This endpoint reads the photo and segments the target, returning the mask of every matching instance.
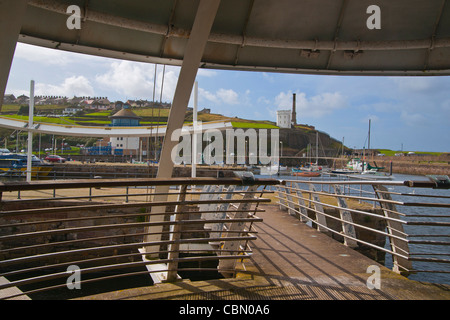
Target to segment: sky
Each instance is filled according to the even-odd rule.
[[[296,94],[297,123],[311,125],[352,148],[368,148],[369,118],[371,123],[370,148],[410,151],[450,152],[450,76],[428,77],[342,76],[309,75],[244,71],[232,71],[199,69],[197,79],[199,90],[198,109],[210,108],[211,112],[244,119],[276,121],[276,111],[292,109],[293,92]],[[107,97],[111,101],[134,99],[142,99],[169,102],[173,99],[180,67],[166,66],[163,80],[163,66],[86,55],[38,47],[18,42],[5,94],[24,95],[29,96],[31,79],[35,81],[35,95]],[[193,107],[193,94],[189,106]],[[161,97],[161,84],[163,89]]]

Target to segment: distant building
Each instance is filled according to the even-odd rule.
[[[291,128],[292,126],[292,111],[290,110],[277,110],[277,126],[281,128]]]
[[[140,147],[140,137],[111,137],[110,141],[112,150],[114,154],[119,155],[136,155],[137,157]],[[114,115],[110,117],[111,121],[111,126],[116,127],[120,126],[121,127],[140,126],[140,117],[133,113],[128,107],[124,107]]]
[[[134,112],[129,109],[128,107],[124,106],[122,109],[110,117],[111,121],[111,126],[115,127],[119,126],[123,127],[124,126],[140,126],[140,121],[141,117],[137,116]]]
[[[4,96],[3,103],[4,104],[11,104],[15,103],[16,97],[12,94],[7,94]]]
[[[20,105],[21,104],[28,104],[29,102],[29,97],[25,96],[26,95],[22,95],[18,97],[17,98],[15,102],[15,103]]]
[[[83,108],[79,107],[66,107],[63,111],[63,115],[73,115],[79,111],[83,111]]]

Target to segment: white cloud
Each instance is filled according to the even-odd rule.
[[[224,89],[222,88],[218,90],[216,94],[221,101],[227,104],[238,104],[239,102],[238,95],[234,90],[230,89]]]
[[[235,105],[239,103],[239,96],[234,90],[230,89],[224,89],[222,88],[218,90],[214,93],[208,91],[202,88],[199,88],[199,99],[200,101],[205,100],[211,102],[215,104],[220,104]]]
[[[160,101],[162,80],[163,74],[163,68],[158,66],[157,71],[156,84],[154,83],[155,65],[128,61],[116,61],[111,63],[109,69],[106,73],[96,76],[96,82],[106,88],[114,90],[125,98],[134,99],[145,99],[152,100],[154,96],[156,101]],[[171,101],[175,92],[178,76],[178,69],[173,67],[166,67],[164,74],[163,94],[162,101]]]
[[[18,43],[16,48],[15,55],[15,59],[19,58],[23,59],[27,61],[38,63],[45,65],[58,66],[66,66],[74,61],[71,56],[74,53],[69,53],[64,51],[36,46],[20,43]]]
[[[296,111],[298,116],[303,117],[307,116],[310,117],[319,118],[325,115],[328,115],[332,113],[336,110],[345,108],[347,105],[346,99],[338,92],[330,93],[326,92],[312,97],[307,97],[305,93],[296,93]],[[282,92],[275,97],[275,104],[278,109],[291,109],[293,102],[293,94],[290,90],[289,92]]]
[[[78,96],[94,96],[95,94],[94,88],[93,88],[88,79],[83,76],[74,76],[65,79],[63,83],[59,85],[55,85],[42,83],[36,83],[36,95],[46,95],[65,96],[69,97]]]
[[[205,69],[198,69],[197,76],[209,77],[213,77],[217,76],[217,72],[213,70]]]
[[[399,78],[393,78],[399,89],[403,91],[408,92],[414,93],[426,91],[431,89],[434,85],[434,79],[430,77],[401,77]]]
[[[199,87],[198,89],[199,93],[199,100],[202,101],[206,100],[213,103],[219,103],[218,97],[214,94],[204,89]]]

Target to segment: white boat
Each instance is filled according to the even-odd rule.
[[[390,175],[386,173],[379,172],[375,169],[370,169],[368,170],[363,171],[359,174],[355,174],[351,176],[353,177],[368,180],[393,180],[393,177]]]
[[[261,166],[259,167],[260,171],[260,175],[276,175],[282,172],[286,172],[287,170],[287,166],[273,165],[269,166]]]

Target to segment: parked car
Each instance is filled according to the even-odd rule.
[[[45,157],[45,160],[51,162],[58,162],[63,163],[67,160],[66,159],[60,156],[56,155],[47,155],[49,156]]]

